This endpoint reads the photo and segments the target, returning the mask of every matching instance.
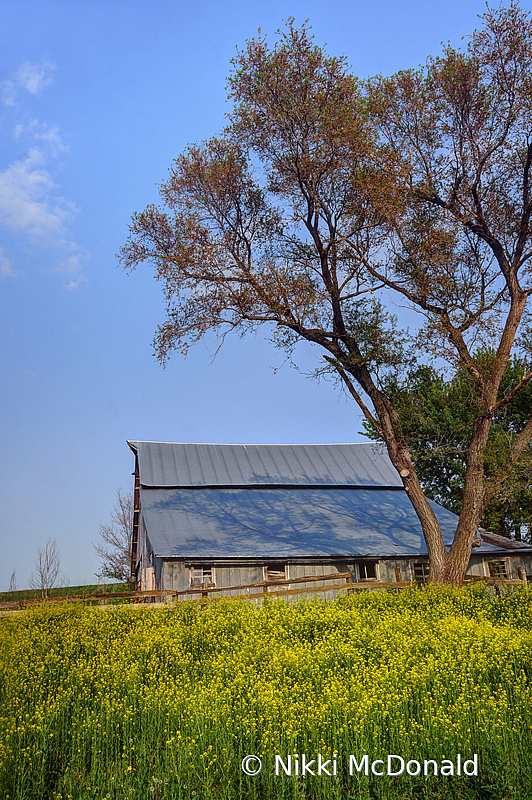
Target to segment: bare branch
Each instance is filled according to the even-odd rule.
[[[495,404],[490,407],[490,413],[494,413],[498,410],[506,405],[514,399],[523,388],[525,388],[532,378],[532,371],[522,378],[516,386],[499,401]]]
[[[60,572],[61,560],[59,551],[57,547],[57,540],[49,538],[44,548],[38,548],[35,564],[35,571],[30,578],[30,587],[40,589],[42,598],[47,598],[51,589],[57,587],[60,577]]]
[[[93,545],[102,565],[100,573],[101,576],[123,582],[128,581],[130,576],[130,567],[133,525],[134,498],[132,493],[126,493],[119,487],[116,493],[116,501],[111,513],[111,522],[107,524],[100,524],[99,529],[100,541]]]

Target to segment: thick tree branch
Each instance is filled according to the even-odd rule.
[[[532,371],[522,378],[517,385],[498,402],[490,406],[489,410],[492,415],[501,408],[503,407],[513,400],[523,388],[525,388],[532,378]]]

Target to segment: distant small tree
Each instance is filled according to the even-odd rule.
[[[14,597],[14,594],[17,590],[18,589],[16,577],[16,568],[14,568],[11,574],[9,584],[9,590],[8,590]]]
[[[51,589],[57,586],[60,580],[60,573],[61,559],[57,544],[57,540],[49,538],[44,548],[38,548],[35,564],[35,571],[30,578],[30,588],[40,589],[42,598],[47,598]]]
[[[101,562],[102,566],[98,576],[124,582],[129,580],[131,569],[131,553],[133,522],[134,500],[133,493],[125,493],[120,486],[116,493],[116,501],[111,514],[111,522],[107,524],[100,524],[99,529],[100,541],[93,546]]]

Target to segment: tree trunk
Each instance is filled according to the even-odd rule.
[[[483,467],[485,450],[492,419],[487,413],[476,419],[473,428],[465,476],[462,507],[457,528],[452,545],[446,560],[446,564],[442,577],[442,582],[454,585],[462,585],[467,570],[473,545],[484,509],[485,489],[483,475]]]
[[[448,583],[447,573],[449,558],[438,521],[435,513],[420,484],[403,432],[399,416],[395,407],[391,401],[374,387],[370,387],[374,390],[370,395],[382,426],[382,433],[391,461],[400,476],[410,501],[420,522],[427,549],[431,572],[431,582]],[[469,560],[468,556],[463,571],[465,575]]]

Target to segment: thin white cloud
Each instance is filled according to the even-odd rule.
[[[1,84],[3,100],[4,104],[8,106],[14,105],[18,95],[21,90],[26,91],[34,95],[38,94],[43,88],[52,82],[55,65],[46,59],[43,59],[39,62],[24,61],[20,67],[6,79]]]
[[[65,243],[65,247],[70,253],[67,257],[62,260],[56,270],[59,272],[72,275],[81,274],[82,262],[86,260],[87,258],[86,254],[82,253],[79,247],[74,242]]]
[[[58,127],[48,128],[43,125],[43,130],[35,133],[35,139],[42,141],[48,145],[54,157],[63,152],[67,152],[69,148],[64,143],[61,137]]]
[[[0,247],[0,275],[3,277],[14,277],[18,274],[13,270],[13,265],[11,260],[5,254],[5,249]]]
[[[63,284],[65,289],[70,292],[70,291],[74,291],[79,288],[80,285],[87,280],[83,275],[80,275],[78,279],[74,281],[75,280],[72,281],[68,284]]]
[[[37,148],[32,148],[26,157],[12,164],[0,174],[0,223],[13,231],[27,234],[34,240],[43,244],[52,245],[65,254],[55,270],[72,276],[72,281],[64,286],[70,291],[76,289],[85,279],[81,273],[82,262],[87,258],[76,243],[70,240],[67,224],[77,214],[75,205],[55,194],[56,186],[49,172],[45,167],[46,155]],[[10,259],[0,249],[0,275],[15,275]]]
[[[40,123],[37,119],[31,119],[27,124],[17,123],[13,129],[13,138],[18,139],[24,136],[28,136],[37,141],[43,142],[51,156],[56,157],[61,153],[68,152],[69,148],[63,141],[58,126],[49,126],[44,123]]]
[[[28,152],[0,171],[0,224],[31,239],[35,244],[53,247],[56,253],[56,271],[65,274],[70,282],[63,286],[71,292],[86,280],[82,274],[82,262],[88,257],[73,240],[68,225],[79,211],[74,204],[61,196],[54,178],[53,161],[69,150],[57,126],[44,123],[27,113],[26,104],[21,102],[25,93],[36,95],[52,81],[55,66],[44,58],[40,63],[25,61],[19,68],[0,84],[0,97],[6,106],[14,108],[5,112],[11,119],[10,131],[15,140],[25,142]],[[14,275],[11,259],[0,247],[0,275]]]
[[[13,130],[13,138],[17,139],[26,132],[29,126],[27,126],[21,123],[18,123]],[[33,120],[29,125],[33,125],[37,123],[37,120]]]
[[[52,192],[56,187],[50,174],[44,167],[46,159],[44,153],[36,148],[32,148],[26,157],[12,164],[0,173],[0,222],[12,230],[26,232],[35,238],[56,241],[63,239],[66,233],[65,223],[74,216],[75,207],[61,199],[53,196]]]

